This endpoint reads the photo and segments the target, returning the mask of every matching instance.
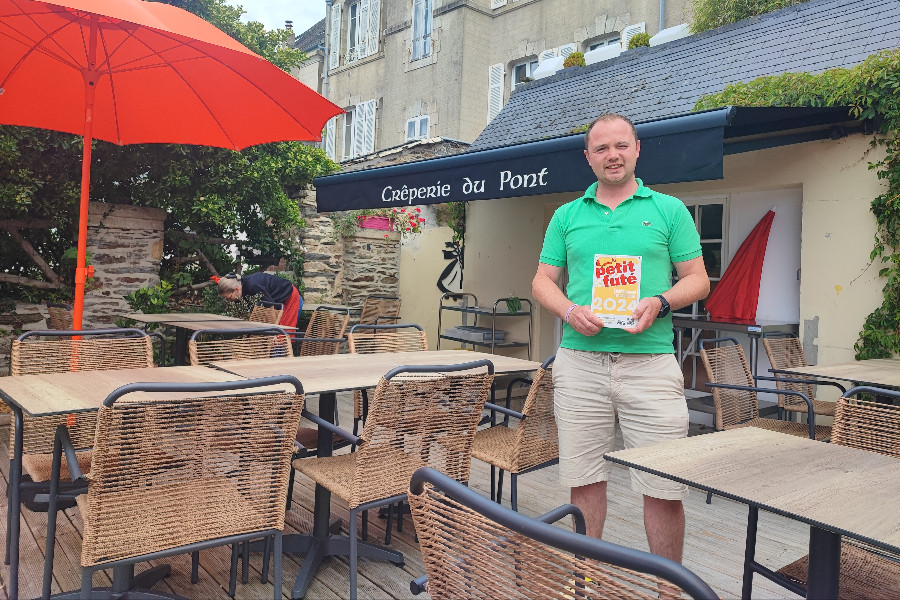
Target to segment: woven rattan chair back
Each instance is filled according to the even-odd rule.
[[[82,567],[141,555],[202,541],[268,529],[283,529],[290,456],[304,401],[303,395],[288,392],[148,402],[122,400],[110,407],[100,407],[86,503],[80,501],[85,522],[82,549]]]
[[[842,397],[837,401],[831,440],[832,443],[900,458],[900,405],[883,404],[852,398]]]
[[[808,366],[802,346],[799,339],[794,337],[789,337],[780,339],[764,338],[763,344],[773,369],[787,369]],[[804,394],[814,401],[814,386],[810,384],[804,384],[776,382],[776,388],[796,391]],[[781,407],[797,405],[806,409],[806,402],[796,396],[788,396],[778,395],[778,405]],[[775,373],[777,378],[797,378],[792,376]]]
[[[597,598],[631,600],[646,600],[660,598],[671,600],[682,597],[679,587],[650,575],[606,564],[585,560],[512,530],[426,485],[421,494],[415,494],[411,489],[408,495],[417,534],[428,577],[427,592],[433,600],[562,598],[579,599]]]
[[[701,356],[710,382],[743,386],[755,386],[742,346],[736,344],[701,350]],[[759,417],[757,392],[716,388],[711,388],[715,407],[715,426],[717,430]]]
[[[247,321],[271,324],[278,324],[282,318],[283,312],[283,307],[280,309],[256,305],[253,309]]]
[[[370,329],[354,327],[348,335],[348,340],[351,353],[368,354],[402,352],[428,351],[428,344],[425,332],[416,326],[410,325],[402,325],[383,329]]]
[[[106,338],[83,337],[79,341],[67,338],[31,336],[20,340],[13,340],[11,351],[11,375],[15,376],[83,371],[147,368],[154,367],[152,342],[150,336]],[[23,416],[23,454],[47,454],[52,452],[55,430],[59,424],[68,424],[73,444],[76,448],[90,448],[93,444],[97,416],[93,413],[38,417]],[[12,458],[13,447],[10,443],[10,458]],[[15,431],[15,421],[12,425],[13,435]]]
[[[399,375],[389,380],[382,378],[375,391],[361,436],[365,441],[357,452],[352,495],[350,502],[351,509],[367,502],[394,496],[407,492],[410,474],[420,467],[429,466],[458,481],[468,481],[472,446],[479,420],[493,381],[493,375],[473,370],[462,374],[441,374]]]
[[[240,335],[241,329],[233,330],[220,330],[204,332],[208,335],[223,335],[230,336],[220,339],[202,339],[198,336],[189,340],[188,347],[191,366],[205,366],[214,362],[232,360],[246,360],[285,357],[292,357],[293,353],[289,335],[284,333],[276,334],[256,334]]]
[[[554,392],[552,378],[552,367],[546,369],[539,368],[531,386],[522,411],[526,418],[518,423],[512,461],[516,473],[558,458],[558,434],[554,411]]]
[[[378,323],[393,323],[397,316],[398,318],[402,300],[398,297],[376,296],[368,296],[365,301],[362,309],[359,324],[376,324],[377,317],[388,317],[388,319],[381,319]]]
[[[48,328],[52,330],[71,330],[73,321],[73,309],[71,306],[62,304],[48,304],[47,306],[49,315],[47,319]]]
[[[305,334],[306,338],[328,338],[332,339],[343,338],[349,319],[349,312],[339,312],[320,307],[314,311]],[[340,342],[306,342],[301,339],[299,356],[315,356],[337,354],[340,346]]]

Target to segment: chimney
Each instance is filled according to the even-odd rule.
[[[293,20],[285,20],[285,28],[289,35],[287,42],[288,46],[294,47],[295,42],[295,35],[293,31]]]

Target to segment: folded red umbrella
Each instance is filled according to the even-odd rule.
[[[344,111],[196,15],[166,4],[136,0],[61,0],[57,3],[22,0],[0,0],[0,123],[36,127],[85,135],[73,329],[80,329],[86,271],[84,267],[86,240],[91,141],[93,137],[118,144],[151,143],[180,143],[214,146],[239,150],[256,144],[290,140],[319,140],[326,121]]]
[[[771,209],[759,222],[741,245],[706,304],[706,309],[713,318],[721,319],[749,321],[755,320],[757,311],[761,277],[770,229],[776,213]]]

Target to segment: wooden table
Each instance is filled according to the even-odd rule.
[[[880,387],[900,388],[900,360],[894,359],[871,359],[830,365],[820,365],[782,369],[772,369],[772,372],[801,376],[805,378],[817,378],[842,380]]]
[[[13,444],[13,458],[10,464],[10,496],[8,504],[8,516],[10,577],[8,588],[11,599],[17,599],[20,525],[20,505],[23,435],[23,412],[31,417],[97,411],[108,394],[126,384],[138,382],[169,382],[184,383],[237,381],[244,378],[208,367],[183,367],[132,369],[0,377],[0,397],[14,411],[15,433]],[[127,590],[134,587],[149,588],[159,579],[168,575],[168,566],[157,567],[144,572],[135,580],[133,566],[114,569],[114,589]],[[174,395],[134,393],[127,396],[128,400],[170,400]],[[184,397],[182,393],[173,397]]]
[[[319,394],[319,416],[333,423],[337,391],[375,387],[382,376],[395,367],[403,365],[443,365],[464,363],[484,359],[492,360],[496,375],[534,371],[540,367],[540,363],[496,355],[464,351],[428,351],[416,352],[372,354],[353,354],[218,362],[211,365],[242,377],[264,377],[275,374],[296,376],[302,382],[306,394]],[[337,524],[330,522],[331,492],[317,483],[315,490],[314,525],[312,535],[287,535],[283,537],[283,552],[306,554],[291,595],[292,599],[303,598],[325,557],[349,555],[349,538],[331,533]],[[358,555],[402,564],[403,556],[399,552],[360,542],[358,544]],[[332,434],[319,427],[317,456],[322,457],[332,456]],[[250,546],[255,551],[263,551],[264,545],[260,542]]]
[[[750,511],[742,597],[751,598],[753,573],[759,573],[784,584],[755,561],[756,524],[759,508],[810,524],[810,553],[807,598],[837,599],[841,536],[848,536],[895,553],[900,553],[900,511],[895,509],[900,495],[900,460],[880,454],[750,427],[658,443],[652,446],[622,450],[604,455],[610,461],[667,478],[749,505]]]
[[[360,312],[362,308],[354,308],[338,304],[307,303],[304,303],[301,308],[301,312],[306,311],[314,311],[319,308],[332,308],[342,310],[348,310],[351,312]]]
[[[209,313],[167,313],[153,314],[131,313],[124,316],[126,318],[145,323],[155,323],[170,324],[182,321],[241,321],[239,318]]]

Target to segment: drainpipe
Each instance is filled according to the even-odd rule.
[[[659,31],[661,31],[665,28],[664,24],[665,10],[665,0],[660,0],[660,10],[659,27]]]
[[[325,50],[324,65],[323,88],[322,95],[328,100],[328,78],[330,54],[330,38],[331,10],[334,0],[325,0],[326,5]]]

